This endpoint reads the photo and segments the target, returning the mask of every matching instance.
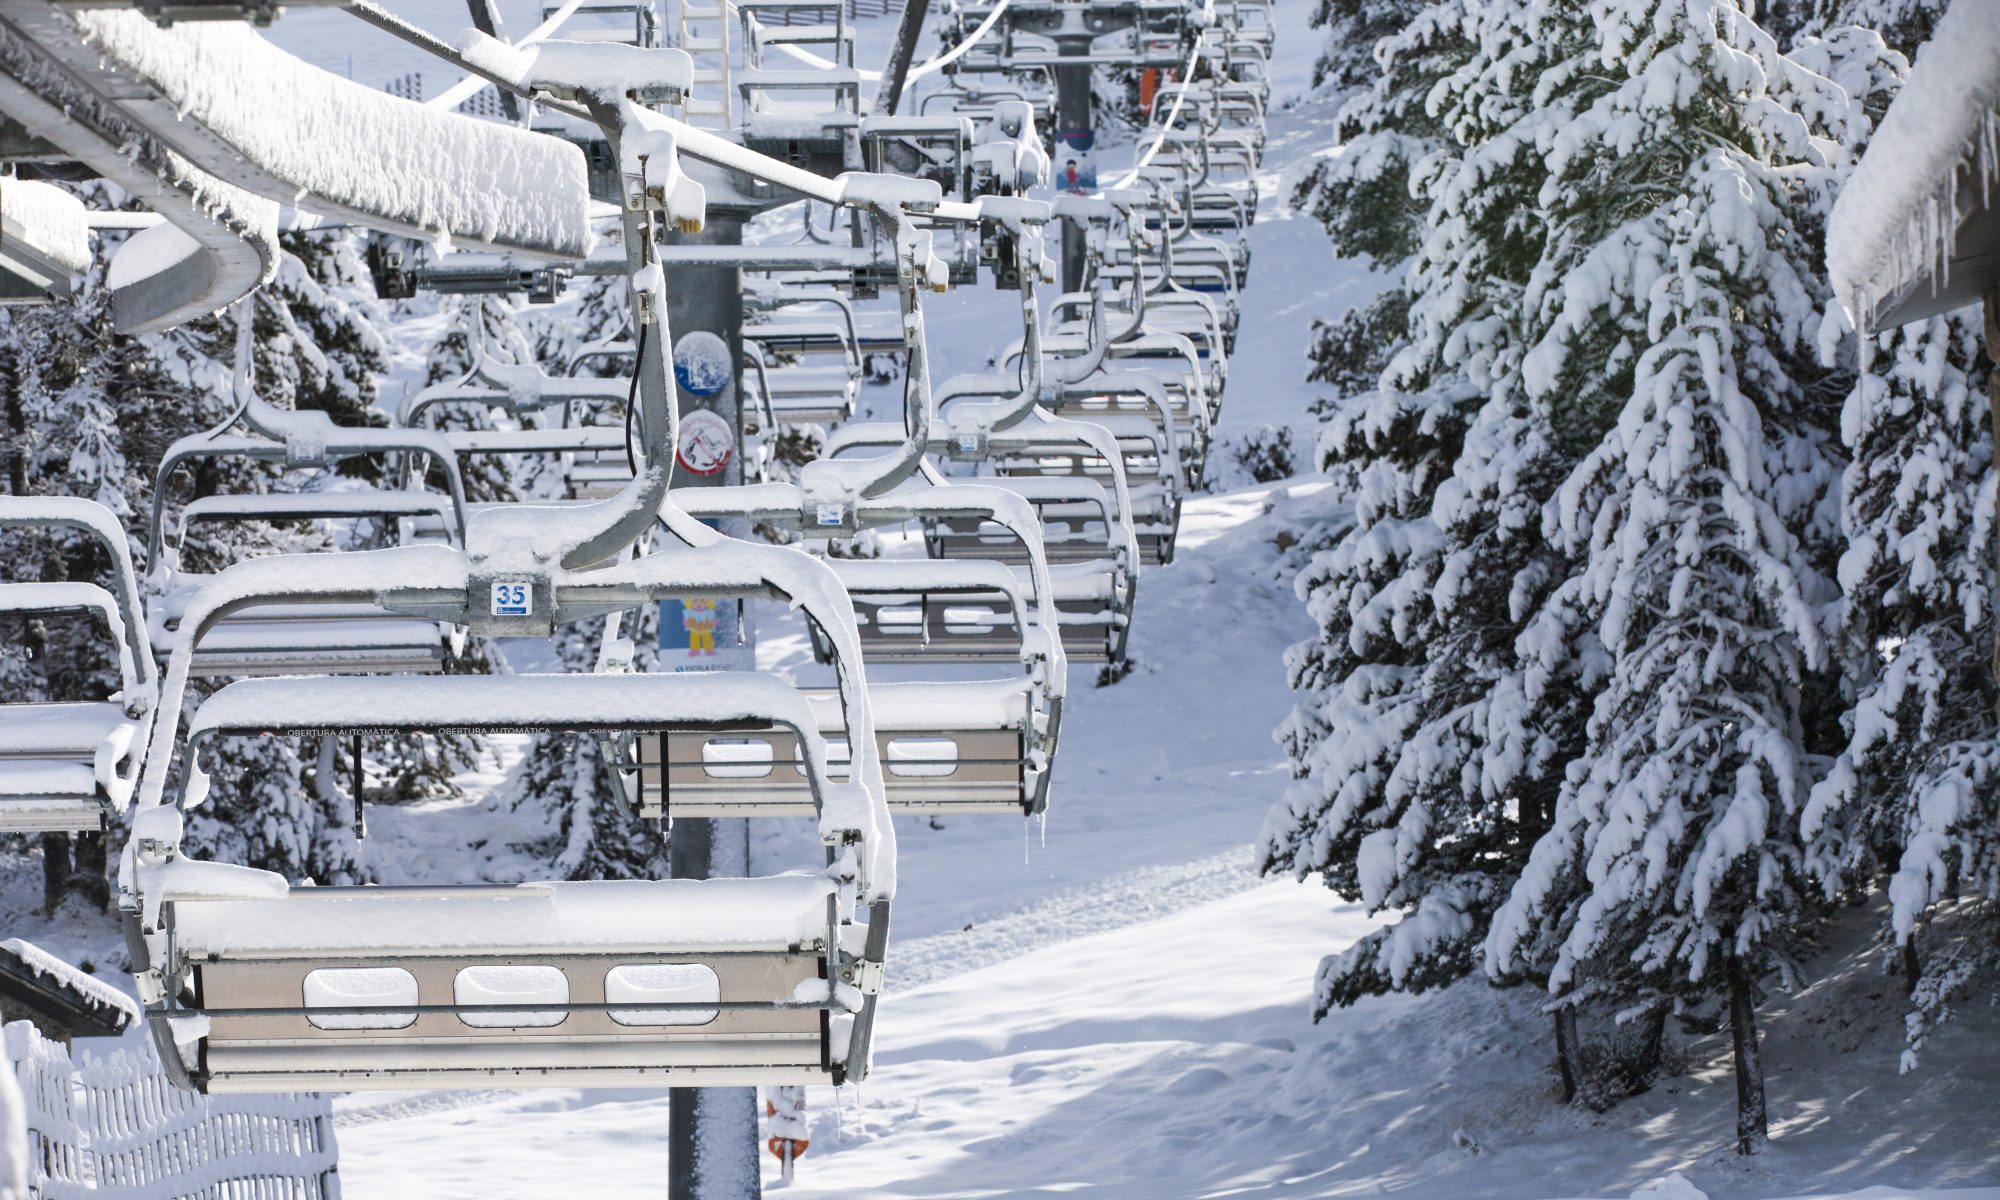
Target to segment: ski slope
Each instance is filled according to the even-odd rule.
[[[1748,1166],[1727,1152],[1728,1074],[1715,1039],[1688,1047],[1689,1073],[1602,1117],[1553,1104],[1545,1029],[1531,996],[1464,985],[1436,997],[1373,1000],[1315,1026],[1309,1016],[1316,961],[1372,928],[1374,920],[1315,886],[1254,878],[1249,845],[1288,774],[1270,732],[1290,706],[1279,655],[1309,631],[1277,543],[1280,534],[1328,513],[1320,481],[1248,486],[1230,466],[1230,447],[1260,425],[1290,424],[1303,460],[1313,441],[1303,354],[1311,322],[1367,298],[1383,281],[1337,256],[1316,223],[1282,211],[1287,175],[1327,145],[1332,103],[1305,93],[1319,39],[1304,3],[1281,4],[1270,146],[1245,315],[1218,437],[1218,475],[1239,484],[1189,502],[1178,562],[1141,579],[1130,676],[1103,688],[1075,668],[1047,828],[1001,818],[899,821],[901,889],[874,1074],[864,1086],[810,1093],[813,1146],[784,1195],[803,1197],[1306,1197],[1392,1194],[1510,1200],[1626,1196],[1656,1186],[1661,1200],[1830,1196],[1885,1184],[1867,1196],[2000,1200],[2000,1155],[1990,1148],[1996,1083],[1938,1051],[1928,1078],[1896,1076],[1894,1027],[1851,1033],[1828,1064],[1821,1008],[1775,1003],[1769,1020],[1775,1147]],[[559,1093],[357,1098],[342,1105],[343,1174],[353,1196],[467,1197],[568,1194],[584,1169],[599,1200],[661,1195],[665,1185],[665,1105],[659,1093]],[[961,288],[926,308],[941,375],[983,369],[995,331],[1016,328],[1003,293]],[[810,859],[804,826],[764,821],[754,832],[759,870]],[[807,678],[814,671],[797,628],[760,614],[762,657]],[[1874,990],[1879,1021],[1897,1020],[1896,995],[1873,981],[1868,953],[1850,946],[1826,987]],[[1975,1045],[1978,1016],[1942,1036]],[[894,389],[871,390],[877,414],[893,412]]]
[[[810,1094],[813,1145],[787,1197],[1115,1197],[1624,1197],[1650,1187],[1658,1200],[1694,1200],[1700,1193],[1666,1180],[1681,1171],[1714,1200],[1862,1194],[1873,1200],[2000,1200],[1995,1069],[1953,1048],[1992,1044],[1996,1015],[1970,1012],[1938,1035],[1921,1075],[1896,1075],[1898,995],[1873,969],[1862,912],[1827,956],[1820,990],[1773,1002],[1769,1023],[1775,1141],[1771,1153],[1747,1165],[1726,1152],[1729,1079],[1714,1038],[1688,1046],[1689,1071],[1603,1117],[1551,1102],[1545,1024],[1531,997],[1464,985],[1434,997],[1378,999],[1312,1024],[1310,980],[1319,959],[1367,932],[1377,921],[1319,888],[1252,875],[1250,843],[1289,774],[1270,732],[1290,707],[1280,654],[1308,632],[1279,536],[1329,513],[1324,482],[1247,485],[1229,467],[1230,447],[1261,425],[1290,424],[1303,458],[1312,443],[1303,352],[1311,322],[1367,298],[1382,280],[1336,256],[1316,223],[1282,211],[1287,174],[1330,142],[1331,102],[1305,94],[1319,40],[1303,0],[1281,3],[1272,123],[1253,273],[1216,451],[1224,488],[1187,505],[1179,561],[1142,578],[1130,675],[1103,688],[1075,667],[1052,811],[1046,825],[1002,818],[899,822],[901,889],[874,1075],[865,1086]],[[350,1198],[659,1197],[666,1189],[666,1107],[663,1093],[550,1091],[356,1096],[339,1102],[343,1181]],[[466,801],[373,808],[366,852],[385,882],[511,879],[534,868],[509,846],[535,840],[534,818],[490,803],[515,747],[506,745]],[[300,9],[274,27],[277,41],[371,85],[423,68],[431,95],[448,81],[435,65],[327,10]],[[1007,294],[964,288],[926,310],[944,373],[980,369],[998,331],[1014,330]],[[7,926],[73,960],[118,963],[117,932],[23,917]],[[808,863],[815,851],[808,823],[761,821],[755,831],[758,870]],[[806,678],[815,672],[796,624],[760,613],[764,660]],[[396,8],[445,34],[463,23],[459,4],[428,0]],[[31,908],[33,872],[9,871],[1,902],[11,916]],[[536,5],[501,5],[512,32],[534,24]],[[863,23],[864,58],[886,43],[887,21]],[[435,328],[412,323],[408,344],[426,343]],[[871,392],[879,413],[894,389]]]

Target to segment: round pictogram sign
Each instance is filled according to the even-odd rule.
[[[722,338],[710,332],[697,330],[680,338],[674,348],[674,370],[678,385],[692,396],[701,399],[710,399],[722,393],[733,381],[733,367],[727,344]]]
[[[735,437],[729,423],[717,413],[709,410],[695,410],[682,415],[680,422],[676,458],[682,468],[696,476],[709,477],[721,472],[732,458],[735,450]]]

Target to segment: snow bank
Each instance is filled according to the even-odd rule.
[[[2000,0],[1958,0],[1942,17],[1931,40],[1920,50],[1909,80],[1888,110],[1861,162],[1839,195],[1828,228],[1828,266],[1837,295],[1858,327],[1869,327],[1885,307],[1918,288],[1942,288],[1960,220],[1973,205],[2000,201]]]

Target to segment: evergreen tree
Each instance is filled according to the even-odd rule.
[[[467,376],[482,356],[506,364],[534,362],[528,342],[516,325],[514,308],[505,296],[464,295],[441,297],[441,309],[446,319],[443,336],[428,349],[424,382],[428,385],[455,383]],[[532,469],[497,456],[476,456],[459,460],[468,501],[480,502],[516,501],[523,497],[524,478],[533,475]],[[434,407],[421,422],[427,428],[464,431],[498,429],[491,411],[473,405],[449,404]]]
[[[595,740],[558,733],[534,734],[502,791],[508,804],[552,813],[557,831],[551,845],[522,847],[551,863],[551,869],[562,879],[664,878],[668,875],[664,831],[626,811],[605,775]],[[606,622],[601,618],[559,627],[553,643],[563,671],[588,673],[596,668]],[[620,631],[635,642],[632,669],[645,672],[657,666],[657,608],[649,607],[638,614],[625,614]]]
[[[1842,649],[1853,700],[1843,720],[1847,740],[1830,773],[1813,791],[1802,820],[1811,870],[1830,898],[1861,894],[1886,879],[1886,941],[1896,949],[1916,1010],[1909,1016],[1906,1068],[1957,992],[2000,965],[1990,930],[2000,889],[2000,737],[1994,676],[1993,449],[1987,388],[1992,365],[1981,353],[1981,313],[1972,307],[1860,339],[1861,371],[1843,409],[1841,434],[1852,459],[1843,479],[1842,525],[1849,545],[1840,561]],[[1871,115],[1884,112],[1908,67],[1894,49],[1921,45],[1943,11],[1941,3],[1844,5],[1838,17],[1880,23],[1871,30],[1833,29],[1798,52],[1861,97]],[[1956,898],[1970,908],[1918,942],[1940,907]]]
[[[1589,9],[1599,62],[1554,84],[1578,94],[1577,117],[1539,140],[1554,175],[1542,195],[1550,239],[1527,296],[1536,343],[1523,362],[1530,394],[1610,426],[1548,508],[1547,536],[1579,564],[1530,637],[1555,643],[1593,632],[1611,659],[1580,756],[1570,764],[1554,815],[1487,940],[1490,972],[1545,968],[1551,990],[1606,994],[1628,1004],[1728,994],[1738,1073],[1738,1149],[1753,1153],[1766,1136],[1754,1007],[1759,980],[1787,969],[1819,916],[1795,826],[1829,729],[1831,668],[1823,621],[1831,601],[1838,449],[1820,398],[1842,384],[1813,354],[1830,295],[1818,272],[1821,218],[1843,144],[1852,146],[1859,112],[1845,92],[1797,67],[1741,10],[1715,0],[1601,1]]]
[[[1520,300],[1536,260],[1537,227],[1527,219],[1542,174],[1523,126],[1564,117],[1510,82],[1578,52],[1561,25],[1494,6],[1479,10],[1459,31],[1469,52],[1430,92],[1422,120],[1438,140],[1412,198],[1429,202],[1408,277],[1388,307],[1408,306],[1407,337],[1383,374],[1385,390],[1335,402],[1322,441],[1323,466],[1347,469],[1355,481],[1355,526],[1336,547],[1315,557],[1297,584],[1322,632],[1289,657],[1293,685],[1306,694],[1280,735],[1302,780],[1266,824],[1264,869],[1319,872],[1338,893],[1404,917],[1321,964],[1318,1011],[1379,991],[1442,986],[1474,970],[1487,922],[1540,828],[1578,722],[1576,691],[1530,675],[1515,643],[1562,567],[1540,543],[1540,508],[1568,467],[1546,414],[1522,402]]]
[[[81,495],[128,516],[133,488],[114,409],[106,395],[106,313],[95,293],[86,292],[82,303],[0,310],[0,403],[5,406],[6,488],[11,495]],[[110,631],[96,617],[0,618],[0,693],[24,701],[98,700],[117,694],[122,682]],[[109,582],[110,560],[92,538],[40,533],[0,532],[0,557],[8,580]],[[41,834],[45,909],[52,911],[70,894],[101,908],[108,900],[103,835]]]

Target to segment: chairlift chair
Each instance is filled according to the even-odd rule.
[[[855,904],[867,882],[848,846],[831,847],[827,872],[744,880],[650,880],[523,884],[517,887],[293,887],[269,872],[186,859],[178,850],[182,808],[200,797],[186,795],[140,813],[124,872],[135,894],[129,934],[156,994],[150,1017],[164,1062],[187,1085],[209,1092],[527,1085],[578,1086],[839,1082],[862,1074],[887,927],[887,900]],[[810,703],[771,676],[559,675],[244,680],[206,700],[189,727],[184,772],[201,790],[203,753],[219,738],[505,728],[588,733],[784,728],[797,739],[809,796],[827,811],[837,793]],[[879,806],[879,786],[846,785]]]
[[[616,498],[559,509],[528,503],[472,513],[463,549],[440,545],[243,561],[217,574],[186,613],[167,663],[162,706],[174,715],[149,750],[132,838],[120,863],[120,897],[149,1024],[179,1082],[211,1090],[456,1086],[494,1082],[555,1085],[839,1082],[863,1077],[886,950],[895,850],[851,606],[826,566],[802,555],[733,542],[687,518],[666,495],[676,420],[669,370],[664,274],[650,255],[653,210],[675,205],[674,122],[645,110],[594,69],[583,84],[532,77],[530,86],[585,104],[611,142],[653,152],[624,217],[633,309],[644,330],[634,377],[646,450],[634,479]],[[227,734],[448,728],[470,722],[613,733],[733,724],[788,729],[800,743],[829,861],[825,873],[761,880],[621,881],[416,890],[294,887],[268,873],[186,858],[182,810],[204,799],[203,746]],[[185,740],[176,736],[195,647],[208,629],[242,608],[268,602],[367,602],[412,615],[457,619],[481,635],[547,633],[560,623],[679,597],[772,586],[774,570],[787,573],[781,587],[838,646],[835,669],[852,762],[847,781],[834,780],[810,704],[781,680],[739,675],[442,676],[413,679],[247,680],[221,690],[200,708]],[[661,521],[687,546],[632,559],[623,551]],[[890,187],[861,186],[856,199],[898,220],[903,200]],[[659,64],[686,75],[685,54]]]
[[[102,620],[119,673],[119,690],[101,701],[29,702],[12,696],[0,701],[0,833],[71,832],[102,829],[109,814],[123,809],[131,799],[157,710],[157,670],[144,638],[144,616],[126,537],[114,514],[95,502],[75,497],[0,497],[0,529],[59,529],[85,533],[106,549],[111,565],[109,588],[82,582],[0,582],[0,615],[17,618],[93,614]]]
[[[248,607],[208,632],[194,650],[193,670],[203,677],[286,675],[304,671],[371,673],[439,673],[464,650],[464,630],[450,623],[396,614],[366,602],[278,603]],[[389,541],[406,544],[419,540],[418,528],[439,530],[456,544],[463,527],[448,498],[434,493],[370,491],[278,493],[202,497],[185,505],[159,546],[162,586],[149,609],[149,634],[156,651],[164,654],[172,645],[186,615],[211,576],[180,572],[177,559],[190,531],[203,523],[285,523],[313,520],[384,522],[396,531]]]
[[[868,662],[938,662],[936,652],[907,652],[912,640],[963,640],[971,650],[946,658],[1019,665],[1016,674],[996,679],[944,682],[871,680],[867,687],[890,812],[1035,813],[1044,809],[1060,724],[1064,669],[1061,657],[1051,657],[1041,622],[1028,620],[1014,573],[997,564],[829,560],[829,565],[855,604],[858,644]],[[795,731],[771,727],[715,731],[648,732],[633,740],[626,786],[641,816],[771,816],[811,812],[804,761]],[[850,760],[843,710],[830,690],[802,689],[830,749],[831,772],[842,777]],[[817,656],[832,662],[839,648],[815,625],[810,632]],[[920,615],[913,624],[898,619],[913,606]]]
[[[248,434],[227,434],[224,427],[179,439],[166,452],[157,471],[149,530],[149,582],[157,600],[149,609],[149,632],[161,651],[170,644],[190,600],[209,577],[181,570],[180,559],[187,532],[197,524],[323,520],[374,521],[400,539],[410,537],[413,520],[431,516],[455,535],[465,526],[466,506],[457,462],[448,443],[437,434],[414,430],[337,427],[323,413],[279,411],[255,394],[248,377],[250,323],[247,312],[240,317],[235,386]],[[438,671],[458,649],[462,635],[448,624],[412,620],[368,605],[294,607],[278,604],[240,613],[196,650],[196,672],[209,676],[287,673],[330,662],[355,672]],[[445,494],[390,488],[201,497],[185,505],[170,524],[166,505],[172,478],[182,467],[214,458],[240,458],[322,469],[349,457],[387,455],[391,474],[402,467],[399,458],[426,460],[440,468],[448,489]]]
[[[436,430],[432,435],[442,438],[457,457],[550,455],[560,464],[566,495],[573,499],[592,500],[612,496],[631,481],[635,433],[621,424],[587,423],[626,408],[631,388],[630,377],[550,376],[539,365],[496,362],[481,352],[464,379],[429,386],[405,398],[397,416],[402,426],[422,430],[435,412],[461,405],[503,411],[515,422],[515,428],[483,430]],[[611,352],[601,348],[578,355],[571,369],[579,369],[587,359]]]

